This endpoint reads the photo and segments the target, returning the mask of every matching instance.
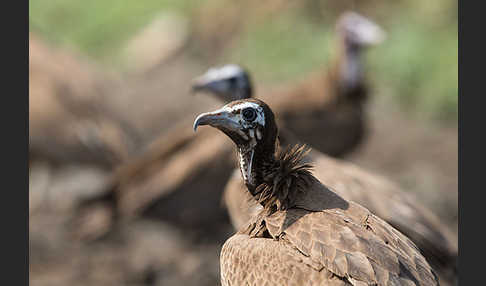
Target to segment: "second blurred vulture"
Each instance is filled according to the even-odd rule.
[[[362,54],[368,47],[381,43],[386,36],[380,27],[368,19],[354,12],[346,12],[338,20],[336,26],[336,38],[334,42],[334,56],[328,69],[322,69],[307,77],[296,85],[282,87],[272,91],[263,93],[259,96],[268,103],[279,117],[279,124],[284,126],[303,142],[312,143],[313,147],[332,156],[341,156],[353,149],[361,142],[365,133],[366,118],[363,109],[369,93],[368,83],[365,76],[362,60]],[[249,75],[239,67],[234,65],[229,65],[218,69],[210,69],[206,74],[194,80],[194,90],[199,91],[208,91],[225,101],[253,97],[253,91]],[[331,138],[322,139],[322,134],[334,134]]]
[[[101,204],[111,209],[113,214],[126,218],[131,217],[142,212],[173,221],[178,225],[210,233],[225,216],[224,210],[215,210],[212,203],[205,203],[209,197],[215,199],[219,198],[235,164],[232,159],[216,160],[214,158],[231,158],[233,151],[230,144],[226,140],[214,135],[214,130],[203,130],[196,139],[190,132],[191,122],[175,123],[171,131],[161,135],[143,154],[117,169],[104,195],[88,200],[82,207]],[[349,12],[339,18],[336,27],[335,56],[329,69],[322,69],[307,79],[291,86],[265,93],[265,98],[283,121],[282,125],[304,141],[322,152],[334,155],[342,155],[354,148],[363,139],[364,129],[363,105],[367,96],[366,83],[360,61],[362,50],[366,47],[380,42],[385,37],[380,28],[369,20],[355,13]],[[208,89],[223,92],[223,98],[229,94],[239,97],[248,97],[252,95],[250,81],[239,81],[238,75],[248,76],[244,73],[238,73],[239,67],[227,67],[219,71],[214,70],[194,81],[194,90]],[[209,188],[209,192],[195,192],[194,185],[200,188]],[[333,134],[332,138],[323,138],[322,134]],[[225,92],[225,84],[230,89]],[[289,134],[287,138],[294,137]],[[317,135],[315,130],[320,130]]]

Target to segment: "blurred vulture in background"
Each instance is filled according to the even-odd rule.
[[[287,86],[263,93],[257,97],[264,99],[272,108],[278,116],[279,124],[283,126],[302,142],[312,143],[312,146],[331,156],[341,156],[353,149],[362,141],[365,134],[366,117],[363,110],[369,91],[368,83],[365,77],[362,61],[362,53],[369,47],[380,43],[384,40],[385,34],[380,27],[368,19],[354,12],[346,12],[338,20],[336,25],[335,56],[332,60],[329,68],[320,70],[311,75],[296,85]],[[253,97],[253,90],[248,73],[238,66],[234,65],[228,65],[218,69],[211,69],[205,74],[194,81],[194,90],[199,91],[208,91],[224,101]],[[322,134],[334,134],[329,138],[322,140]]]
[[[211,232],[219,228],[217,222],[226,216],[224,210],[215,209],[209,198],[219,199],[235,165],[234,161],[226,158],[234,158],[231,144],[211,129],[203,130],[195,137],[191,130],[192,121],[174,123],[173,128],[163,134],[148,147],[144,153],[121,166],[117,169],[103,195],[92,198],[80,205],[80,212],[90,214],[89,205],[111,209],[111,217],[126,218],[142,213],[171,221],[180,226],[184,226],[193,231]],[[336,23],[335,56],[329,69],[324,68],[303,81],[261,95],[274,110],[286,131],[290,131],[296,135],[287,134],[286,138],[298,138],[324,153],[335,155],[342,155],[356,147],[363,137],[365,121],[363,109],[367,96],[366,80],[363,74],[360,57],[364,49],[383,40],[384,32],[373,22],[355,13],[350,12],[343,15]],[[249,77],[239,66],[232,65],[217,69],[212,69],[192,82],[194,91],[207,91],[218,94],[224,101],[240,97],[251,97],[253,93]],[[105,233],[110,227],[100,230],[80,227],[86,233]],[[193,191],[207,188],[207,192]]]
[[[107,73],[101,73],[87,63],[81,61],[79,57],[63,51],[58,51],[47,45],[32,32],[29,36],[29,154],[30,160],[44,160],[52,163],[91,164],[103,168],[110,169],[127,159],[132,154],[136,147],[137,137],[135,130],[108,108],[104,101],[104,95],[109,88],[118,83],[116,77]]]

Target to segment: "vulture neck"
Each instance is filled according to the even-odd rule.
[[[356,89],[360,87],[363,83],[363,68],[361,63],[362,49],[359,45],[342,38],[338,43],[338,51],[336,80],[340,88],[344,93],[351,92]]]
[[[275,153],[275,147],[266,150],[257,148],[253,150],[246,151],[239,149],[238,153],[240,160],[240,168],[246,187],[255,200],[261,204],[265,210],[271,213],[277,210],[284,210],[293,207],[298,194],[304,192],[304,190],[313,177],[310,171],[311,165],[303,162],[304,156],[310,151],[303,146],[297,146]]]
[[[243,180],[249,191],[253,196],[257,195],[256,192],[257,187],[264,182],[265,173],[275,162],[275,144],[273,144],[273,148],[270,146],[264,148],[258,145],[253,148],[245,146],[238,146],[238,157],[239,165]]]

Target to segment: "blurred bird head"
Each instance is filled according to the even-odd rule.
[[[348,45],[357,48],[361,48],[378,44],[384,41],[386,34],[381,27],[369,19],[355,12],[348,11],[342,14],[339,18],[336,25],[336,32],[343,37],[344,42]]]
[[[200,91],[209,93],[214,95],[225,102],[242,99],[250,98],[252,95],[252,86],[249,74],[245,69],[235,64],[229,64],[221,67],[211,68],[204,74],[194,79],[192,85],[192,90],[196,92]]]
[[[273,113],[266,103],[260,100],[251,98],[252,99],[237,100],[231,102],[219,109],[214,111],[201,114],[195,119],[193,127],[196,132],[197,126],[205,125],[209,125],[220,130],[233,140],[240,151],[244,153],[255,150],[264,152],[273,155],[275,148],[275,143],[277,135],[277,128]]]

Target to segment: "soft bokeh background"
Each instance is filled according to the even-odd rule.
[[[39,134],[39,143],[48,146],[59,136],[44,129],[64,121],[48,117],[58,111],[49,100],[50,85],[44,82],[62,80],[77,86],[80,94],[86,93],[88,99],[92,90],[83,82],[102,81],[102,108],[134,127],[138,135],[134,150],[136,154],[177,121],[219,105],[215,99],[191,96],[189,92],[190,79],[212,66],[230,62],[240,63],[249,69],[257,86],[276,85],[296,80],[325,65],[334,52],[332,43],[335,21],[341,12],[351,9],[369,17],[382,26],[387,33],[387,40],[366,54],[366,70],[374,90],[366,110],[370,118],[370,134],[366,141],[345,158],[369,170],[385,175],[416,195],[457,233],[457,171],[458,153],[457,133],[458,69],[457,2],[433,0],[383,1],[291,1],[165,0],[127,1],[105,0],[30,0],[29,12],[31,56],[30,112],[31,140]],[[69,237],[69,216],[77,199],[97,192],[112,169],[69,163],[55,164],[31,157],[30,166],[30,283],[35,285],[215,285],[218,280],[218,255],[222,239],[189,239],[177,225],[159,220],[140,218],[117,238],[89,244],[73,242]],[[33,79],[32,73],[39,70],[41,80]],[[59,156],[60,149],[52,148],[52,156]],[[81,106],[84,98],[73,106]],[[232,233],[228,223],[227,233]]]

